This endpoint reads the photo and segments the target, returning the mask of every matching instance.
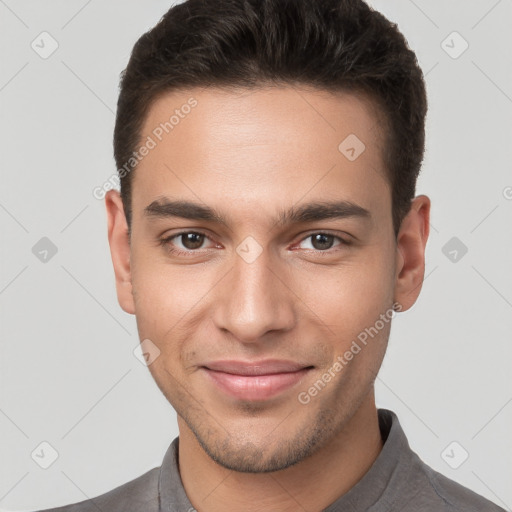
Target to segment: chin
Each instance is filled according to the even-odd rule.
[[[204,432],[204,423],[199,427],[185,420],[205,453],[218,464],[229,470],[245,473],[266,473],[279,471],[290,467],[310,457],[334,436],[336,429],[332,411],[327,410],[319,412],[309,424],[292,426],[285,420],[280,424],[269,434],[265,433],[258,438],[254,430],[247,436],[248,431],[231,435],[227,431],[222,429],[213,431],[209,428]]]

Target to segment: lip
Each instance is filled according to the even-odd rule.
[[[232,397],[243,400],[258,401],[267,400],[291,388],[303,379],[306,374],[311,370],[313,366],[308,366],[296,362],[284,360],[266,360],[249,362],[230,360],[212,362],[205,364],[201,368],[218,389]]]

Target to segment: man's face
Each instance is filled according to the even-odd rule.
[[[381,128],[368,100],[358,96],[284,87],[233,92],[195,89],[167,94],[151,106],[141,136],[141,144],[152,138],[156,144],[134,170],[132,194],[131,292],[122,299],[123,309],[136,314],[140,340],[149,339],[161,352],[149,367],[157,384],[179,415],[180,430],[190,428],[205,451],[220,464],[239,471],[280,470],[305,458],[334,437],[372,395],[373,382],[383,359],[390,328],[390,313],[394,301],[397,259],[391,212],[391,192],[383,165]],[[184,200],[215,211],[224,221],[171,215],[165,203]],[[346,202],[353,209],[340,207],[340,216],[292,215],[313,204],[331,205]],[[161,127],[178,108],[182,114],[168,134]],[[181,109],[192,97],[197,101],[196,107]]]

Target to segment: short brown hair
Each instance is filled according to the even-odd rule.
[[[424,78],[415,55],[396,25],[361,0],[188,0],[171,8],[151,30],[141,36],[134,47],[126,69],[122,72],[114,133],[114,155],[118,169],[126,165],[139,143],[141,129],[152,103],[163,93],[195,86],[230,86],[257,87],[269,84],[290,84],[312,86],[321,90],[365,92],[379,105],[386,127],[385,134],[384,163],[392,190],[392,213],[394,230],[396,234],[415,194],[416,182],[424,155],[427,102]],[[123,172],[120,176],[122,199],[129,228],[131,223],[131,194],[132,172]]]

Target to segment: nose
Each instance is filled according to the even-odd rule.
[[[247,261],[238,255],[234,255],[234,264],[232,269],[222,281],[221,286],[216,287],[217,293],[215,300],[214,322],[217,328],[229,332],[241,343],[248,344],[260,341],[270,332],[287,331],[293,328],[297,317],[293,300],[295,296],[285,275],[282,265],[272,263],[264,250],[254,261]]]

